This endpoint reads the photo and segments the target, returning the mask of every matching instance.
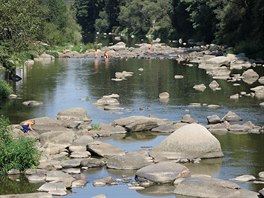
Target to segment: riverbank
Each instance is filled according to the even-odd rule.
[[[37,190],[47,192],[53,195],[66,195],[71,188],[81,188],[85,186],[88,179],[82,174],[82,170],[98,167],[104,167],[115,170],[135,170],[134,177],[113,178],[109,177],[97,179],[93,181],[93,186],[118,185],[127,184],[131,190],[142,190],[149,187],[164,184],[169,184],[176,189],[174,194],[190,195],[188,189],[190,184],[194,190],[192,196],[199,196],[205,192],[213,195],[214,193],[231,196],[234,192],[234,197],[240,196],[251,197],[257,197],[257,193],[254,193],[241,188],[235,183],[214,178],[209,175],[205,176],[197,175],[189,170],[185,165],[200,163],[207,158],[222,158],[221,147],[219,143],[204,126],[195,123],[194,119],[189,116],[185,116],[181,121],[174,123],[168,120],[155,117],[135,116],[117,119],[113,123],[105,124],[93,125],[91,118],[83,108],[71,108],[57,114],[57,120],[48,117],[34,118],[37,123],[33,126],[34,130],[24,135],[19,125],[12,125],[12,134],[16,137],[25,136],[35,138],[38,143],[38,147],[42,154],[39,166],[35,169],[26,170],[24,173],[30,182],[39,183],[44,184]],[[143,149],[133,152],[128,152],[113,145],[100,141],[99,137],[111,136],[117,134],[134,133],[152,131],[156,133],[167,133],[171,134],[159,145],[154,148],[147,149]],[[245,175],[240,178],[229,178],[241,181],[252,181],[261,183],[263,179],[263,174],[259,172],[259,176]],[[220,121],[226,125],[230,122],[238,121],[238,116],[230,112]],[[204,187],[213,183],[215,184],[215,189],[209,192],[205,191]],[[174,147],[170,142],[173,142],[177,144]],[[33,195],[29,194],[22,196],[29,197]],[[46,193],[40,196],[49,197]],[[17,174],[16,170],[9,174]],[[164,178],[164,172],[169,174]],[[234,187],[229,188],[225,187],[230,185]]]

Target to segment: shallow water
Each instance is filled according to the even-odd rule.
[[[0,114],[4,114],[14,123],[18,123],[24,120],[37,117],[48,116],[56,118],[57,113],[71,107],[84,107],[95,123],[109,123],[118,118],[134,115],[150,115],[168,119],[172,121],[182,120],[183,115],[188,113],[202,124],[206,124],[208,115],[217,115],[221,118],[230,110],[235,112],[243,118],[243,122],[250,120],[257,125],[264,125],[264,109],[259,106],[260,100],[249,97],[243,97],[238,100],[230,100],[229,96],[242,91],[249,92],[250,87],[260,85],[256,83],[250,86],[242,82],[240,87],[235,87],[230,83],[223,80],[217,80],[223,90],[213,92],[208,86],[213,79],[204,72],[196,67],[191,67],[180,65],[174,60],[128,59],[117,60],[111,59],[109,63],[99,59],[59,59],[51,64],[37,64],[32,67],[26,67],[18,72],[24,79],[13,86],[20,99],[1,102]],[[229,134],[216,137],[220,140],[225,157],[221,159],[203,161],[199,164],[186,164],[192,172],[208,174],[218,178],[228,179],[245,174],[252,174],[257,177],[257,173],[264,170],[263,154],[264,150],[264,135],[235,135]],[[134,173],[101,169],[92,169],[86,172],[89,182],[85,188],[79,189],[73,189],[72,194],[65,197],[91,197],[95,195],[104,193],[109,197],[133,197],[137,198],[158,196],[165,197],[176,197],[172,194],[150,194],[162,191],[171,191],[171,186],[163,186],[150,188],[143,191],[128,190],[126,184],[108,187],[92,187],[93,179],[111,175],[118,178],[125,174],[132,177]],[[132,151],[142,148],[151,148],[163,140],[167,136],[148,133],[137,133],[128,135],[119,135],[101,140],[115,145],[127,151]],[[119,94],[120,106],[126,109],[118,111],[105,111],[93,105],[100,97],[113,93]],[[116,73],[124,70],[134,72],[133,77],[128,77],[126,81],[118,82],[110,81]],[[32,108],[23,106],[22,102],[28,100],[36,100],[44,102],[42,106]],[[256,191],[264,187],[264,186],[247,182],[238,184],[242,187]],[[170,92],[170,98],[167,104],[159,101],[158,94],[165,91]],[[216,109],[209,108],[205,105],[198,107],[192,107],[188,104],[197,102],[203,104],[216,104],[221,106]],[[195,91],[192,87],[203,82],[208,88],[203,92]],[[173,75],[184,75],[183,79],[175,80]],[[17,192],[20,188],[14,185],[15,189],[10,188],[10,193]],[[257,68],[259,73],[264,73],[263,68]],[[33,191],[38,187],[34,186],[27,191]],[[5,186],[0,181],[0,190]],[[4,195],[8,192],[0,192]],[[143,68],[142,72],[137,70]]]

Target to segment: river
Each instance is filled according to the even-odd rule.
[[[217,80],[222,90],[213,92],[208,86],[213,79],[203,70],[198,69],[197,66],[188,66],[179,64],[174,60],[134,59],[110,59],[109,63],[99,59],[90,59],[86,58],[78,59],[58,59],[50,64],[44,64],[38,63],[30,67],[25,67],[17,72],[21,75],[22,80],[13,85],[19,99],[1,102],[0,114],[7,116],[13,124],[28,119],[46,116],[56,118],[57,113],[71,107],[84,107],[92,119],[94,124],[99,123],[109,123],[118,118],[136,115],[150,115],[175,121],[181,120],[186,113],[203,124],[207,123],[206,117],[210,115],[218,115],[221,119],[229,110],[237,113],[245,122],[250,120],[257,125],[264,126],[264,109],[259,106],[260,100],[249,97],[243,97],[238,100],[229,99],[230,95],[243,91],[249,92],[250,87],[258,86],[258,82],[250,86],[242,82],[240,86],[236,87],[231,83],[224,80]],[[264,170],[264,161],[263,157],[264,147],[264,135],[239,135],[229,134],[227,135],[216,135],[221,144],[224,154],[224,158],[220,160],[206,160],[197,165],[188,165],[193,172],[208,174],[218,178],[228,179],[245,174],[251,174],[257,177],[257,173]],[[124,175],[133,176],[134,172],[114,171],[106,169],[93,169],[83,172],[88,175],[87,187],[80,189],[73,189],[72,193],[65,197],[77,198],[90,197],[104,193],[108,198],[115,197],[130,197],[137,198],[154,196],[153,194],[161,189],[147,189],[143,191],[136,191],[128,190],[126,184],[108,187],[92,187],[92,179],[111,175],[116,178]],[[163,140],[166,136],[154,134],[142,134],[137,135],[118,136],[101,140],[120,147],[127,151],[132,151],[144,147],[151,147]],[[120,106],[125,110],[108,111],[98,108],[93,104],[104,95],[108,95],[114,93],[119,95]],[[30,192],[35,190],[37,186],[28,185],[28,189],[23,188],[15,181],[10,181],[6,178],[1,178],[0,185],[0,194],[5,194],[17,192]],[[111,80],[116,72],[125,71],[135,72],[133,76],[122,82],[115,82]],[[255,191],[261,190],[264,186],[250,182],[238,184],[242,187]],[[36,100],[44,103],[38,107],[26,107],[21,103],[27,100]],[[158,94],[165,91],[171,95],[167,104],[159,101]],[[195,91],[192,87],[203,82],[208,88],[203,92]],[[155,194],[155,196],[165,197],[176,197],[169,193],[167,194]],[[219,108],[207,108],[209,104],[221,105]],[[175,79],[174,75],[183,75],[184,79]],[[189,105],[193,103],[201,103],[200,107]],[[7,190],[4,183],[8,183],[11,187]],[[161,187],[170,190],[171,186],[163,186]],[[257,73],[264,73],[262,67]],[[138,71],[141,67],[144,71]]]

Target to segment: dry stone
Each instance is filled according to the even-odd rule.
[[[198,124],[188,124],[178,129],[150,151],[150,155],[156,160],[159,161],[169,159],[188,159],[205,158],[209,158],[222,157],[223,155],[219,141],[203,126]]]

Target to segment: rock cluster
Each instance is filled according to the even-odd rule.
[[[182,122],[174,123],[167,120],[158,118],[141,116],[134,116],[117,119],[113,123],[108,125],[100,124],[98,128],[92,127],[91,123],[91,119],[84,109],[80,108],[72,108],[58,113],[56,120],[47,117],[35,118],[36,123],[33,127],[35,131],[31,131],[25,136],[34,137],[38,142],[39,149],[42,153],[40,163],[37,169],[29,169],[24,172],[30,182],[43,183],[38,190],[47,193],[27,194],[19,196],[21,197],[32,197],[37,195],[42,198],[48,198],[52,195],[67,195],[69,189],[76,187],[84,187],[87,182],[86,176],[82,174],[82,170],[94,167],[106,167],[110,169],[127,170],[136,170],[134,179],[129,177],[117,178],[107,177],[93,180],[93,186],[115,185],[123,183],[127,183],[130,190],[140,190],[167,183],[175,185],[174,192],[177,195],[196,196],[203,196],[205,193],[210,194],[214,197],[219,194],[225,196],[257,197],[258,193],[253,192],[242,189],[236,184],[231,182],[193,174],[183,163],[190,162],[195,163],[199,163],[201,159],[208,158],[221,158],[223,155],[220,144],[216,138],[203,126],[194,122],[190,115],[185,116]],[[110,136],[117,133],[135,133],[139,131],[156,131],[163,128],[167,132],[172,133],[162,142],[152,149],[143,149],[133,152],[127,152],[110,144],[95,139],[96,137],[105,136]],[[230,113],[223,118],[226,122],[233,120],[241,120],[237,115]],[[17,125],[12,126],[13,133],[18,139],[22,132]],[[222,120],[216,116],[209,122],[216,123]],[[236,177],[236,180],[245,181],[248,176]],[[264,176],[260,171],[259,176],[260,182]],[[256,178],[249,177],[252,179],[256,182]],[[212,185],[209,191],[207,187]]]

